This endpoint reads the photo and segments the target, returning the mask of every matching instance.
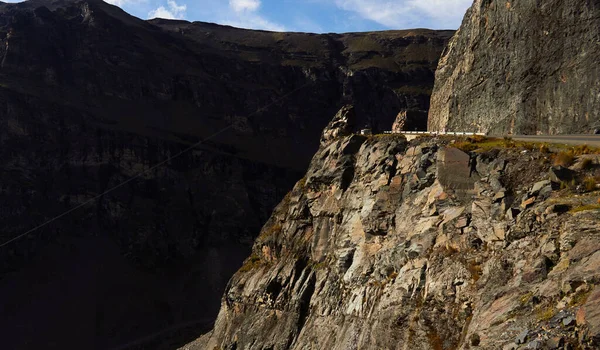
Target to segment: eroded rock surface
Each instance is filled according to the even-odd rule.
[[[597,304],[600,255],[600,212],[596,209],[569,210],[585,201],[597,201],[597,194],[576,196],[552,189],[549,179],[550,164],[547,155],[533,151],[501,149],[469,154],[451,148],[444,140],[418,139],[409,143],[401,136],[394,135],[365,137],[354,135],[335,139],[317,152],[306,175],[277,207],[255,243],[252,254],[231,280],[223,297],[220,313],[213,330],[184,349],[470,349],[555,349],[570,348],[595,349],[599,346]],[[439,180],[444,168],[458,176],[473,176],[468,184]],[[549,188],[551,192],[544,197],[539,194]]]
[[[597,83],[600,73],[600,68],[597,63],[600,56],[600,3],[596,1],[579,0],[573,1],[551,0],[542,2],[531,0],[502,1],[486,0],[475,0],[465,17],[461,26],[443,54],[436,72],[436,81],[429,114],[429,130],[465,131],[494,133],[537,134],[589,133],[600,126],[600,115],[597,110],[600,103],[600,87]]]

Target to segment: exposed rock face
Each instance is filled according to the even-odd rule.
[[[348,105],[341,108],[324,130],[321,137],[321,146],[325,145],[338,138],[351,135],[352,133],[356,131],[356,117],[354,107],[350,105]]]
[[[226,282],[250,252],[252,242],[274,207],[301,176],[319,144],[322,129],[342,104],[353,103],[358,117],[388,127],[400,108],[428,108],[434,70],[440,53],[452,33],[423,30],[357,34],[323,35],[250,31],[208,24],[160,20],[142,21],[102,1],[32,0],[17,4],[0,3],[0,199],[1,243],[91,198],[212,135],[209,141],[33,234],[0,249],[0,300],[11,308],[0,308],[3,348],[111,348],[166,329],[181,335],[188,327],[197,333],[214,320]]]
[[[566,197],[566,193],[553,191],[547,178],[550,165],[546,155],[534,152],[523,155],[522,150],[497,149],[470,155],[448,147],[445,141],[431,139],[415,140],[410,143],[396,135],[366,137],[354,135],[340,138],[322,147],[315,155],[306,176],[277,207],[255,243],[252,255],[229,282],[214,330],[184,349],[468,349],[496,349],[573,348],[594,349],[598,347],[597,282],[600,277],[600,212],[596,210],[566,211],[556,203],[562,203],[568,208],[579,201],[597,201],[597,196]],[[444,172],[471,175],[472,183],[468,186],[439,178]]]
[[[399,112],[392,126],[392,132],[399,133],[403,131],[425,131],[427,128],[427,111],[407,110]]]
[[[600,55],[600,2],[583,0],[573,1],[550,0],[541,2],[532,0],[507,1],[475,0],[465,17],[461,27],[449,44],[440,61],[436,75],[436,81],[429,114],[429,130],[471,131],[475,132],[532,134],[589,133],[600,126],[600,88],[598,84],[600,69],[598,62]]]

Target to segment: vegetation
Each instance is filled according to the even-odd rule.
[[[244,263],[238,272],[242,272],[242,273],[251,271],[252,270],[256,269],[264,265],[264,263],[261,257],[253,253]]]
[[[563,151],[554,155],[553,160],[554,167],[555,166],[559,166],[568,167],[572,165],[575,159],[575,154],[571,151]]]
[[[593,289],[594,288],[589,288],[589,290],[588,291],[584,291],[578,292],[572,297],[569,303],[569,306],[573,307],[578,306],[585,304]]]
[[[586,191],[590,192],[595,191],[600,183],[600,176],[592,177],[594,176],[588,176],[583,180],[583,184]]]
[[[570,166],[577,156],[588,154],[600,154],[600,149],[590,147],[586,145],[575,146],[575,147],[562,144],[551,144],[543,142],[536,142],[516,141],[509,137],[497,138],[476,135],[467,137],[452,144],[453,147],[460,149],[466,152],[470,152],[478,150],[485,151],[497,148],[510,149],[521,149],[531,151],[537,150],[543,153],[549,154],[554,150],[559,152],[553,155],[554,165]]]
[[[587,204],[589,205],[584,205],[577,207],[573,208],[570,212],[572,213],[576,213],[586,211],[596,210],[600,210],[600,204]]]
[[[264,241],[269,239],[269,238],[277,236],[282,230],[282,225],[278,223],[276,223],[272,225],[264,228],[259,236],[259,240]]]
[[[549,306],[539,308],[536,313],[536,317],[538,321],[542,322],[546,322],[556,315],[556,310],[553,305],[554,304],[547,305]]]
[[[525,306],[526,305],[533,299],[534,295],[534,293],[532,292],[528,292],[520,297],[519,299],[521,306]]]

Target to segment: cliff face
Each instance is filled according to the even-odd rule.
[[[543,134],[588,133],[600,126],[600,115],[597,110],[600,103],[600,69],[597,63],[600,56],[600,1],[566,1],[554,0],[541,2],[530,0],[506,1],[476,0],[468,11],[459,30],[450,42],[439,63],[429,117],[429,130],[477,131],[494,133]]]
[[[547,180],[550,155],[531,150],[495,148],[469,154],[448,146],[448,140],[418,139],[409,143],[402,137],[393,135],[365,137],[355,135],[334,139],[322,146],[314,157],[306,175],[277,207],[255,243],[252,254],[228,284],[214,329],[184,349],[509,349],[598,348],[600,331],[597,308],[600,294],[598,286],[600,255],[600,213],[596,206],[580,207],[597,201],[599,194],[574,195]],[[578,173],[554,169],[554,173],[579,177],[599,174],[600,157],[590,155],[585,170]]]
[[[112,348],[152,334],[199,332],[214,319],[225,284],[249,253],[254,238],[276,205],[303,173],[319,143],[320,132],[342,103],[353,102],[361,122],[388,128],[400,108],[427,110],[437,58],[452,33],[425,30],[335,35],[320,35],[250,31],[202,23],[164,20],[142,21],[102,1],[54,0],[32,0],[16,4],[0,3],[0,199],[1,242],[6,241],[128,179],[222,129],[229,128],[191,151],[148,173],[66,217],[0,249],[0,297],[11,308],[0,308],[0,328],[9,336],[2,342],[5,348]]]

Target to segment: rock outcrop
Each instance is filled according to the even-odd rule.
[[[330,143],[331,141],[344,136],[348,136],[356,131],[356,117],[353,105],[347,105],[342,107],[334,117],[330,123],[326,126],[321,136],[321,146],[323,146]]]
[[[184,336],[184,344],[213,322],[227,281],[249,253],[253,241],[275,206],[302,175],[319,144],[320,133],[341,105],[354,104],[357,117],[387,128],[400,108],[427,108],[437,59],[452,32],[422,30],[356,34],[324,35],[251,31],[197,22],[157,20],[142,21],[101,0],[30,0],[16,4],[0,3],[0,198],[1,244],[146,170],[143,176],[21,239],[0,248],[0,300],[0,325],[3,348],[111,349],[154,334]],[[210,136],[206,142],[150,172],[149,168]]]
[[[475,0],[465,17],[461,26],[443,54],[436,73],[436,80],[429,113],[429,130],[467,131],[492,133],[537,134],[589,133],[600,126],[600,87],[598,83],[600,76],[598,61],[600,57],[600,2],[581,0],[571,1],[551,0],[542,2],[531,0],[509,1]]]
[[[396,133],[400,133],[403,131],[427,131],[427,119],[428,119],[426,111],[410,110],[404,110],[399,112],[392,126],[392,132]]]
[[[449,140],[426,138],[408,142],[400,135],[352,136],[339,138],[321,147],[314,157],[306,175],[277,207],[256,241],[252,254],[228,284],[214,329],[183,349],[340,349],[549,349],[568,348],[595,349],[600,347],[597,284],[600,278],[600,212],[597,208],[598,193],[574,194],[549,181],[550,156],[546,153],[516,148],[495,148],[466,153],[449,145]],[[599,175],[600,168],[593,166],[576,177]]]

